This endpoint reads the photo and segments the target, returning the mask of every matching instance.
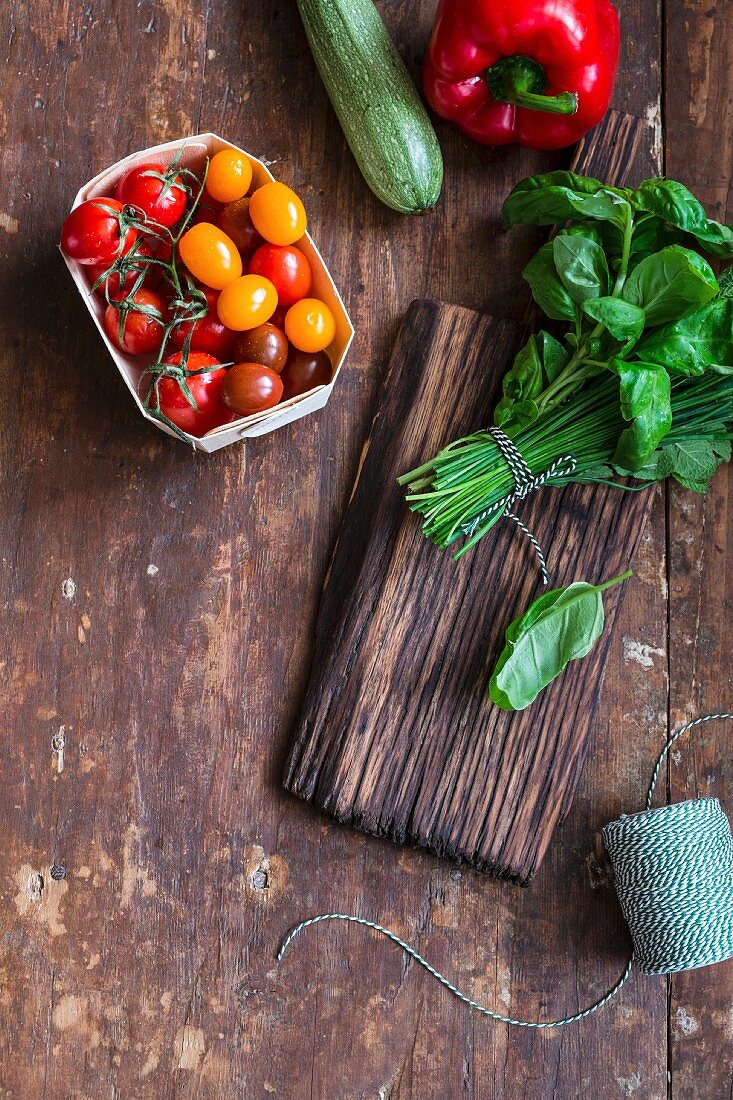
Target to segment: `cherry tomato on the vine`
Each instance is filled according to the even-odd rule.
[[[221,229],[211,223],[203,222],[194,225],[184,233],[179,243],[178,248],[181,260],[196,279],[213,289],[221,290],[242,275],[242,261],[235,244]]]
[[[319,385],[324,385],[331,381],[333,370],[332,364],[327,354],[323,351],[312,353],[301,352],[296,350],[291,352],[286,365],[281,374],[284,389],[283,394],[283,400],[287,400],[295,396],[305,393]]]
[[[191,331],[190,349],[202,351],[226,360],[229,356],[235,336],[234,332],[228,329],[219,321],[216,310],[219,292],[207,287],[201,287],[207,301],[207,314],[194,322],[183,322],[175,326],[171,333],[171,340],[176,347],[183,348],[186,337]]]
[[[166,165],[158,162],[152,162],[135,166],[122,176],[116,187],[116,198],[124,204],[132,205],[143,213],[147,222],[170,228],[180,219],[185,210],[187,199],[187,191],[181,176],[169,171]]]
[[[122,203],[112,198],[101,197],[84,201],[70,213],[63,224],[61,236],[61,247],[66,254],[81,264],[111,264],[119,255],[127,253],[138,238],[138,231],[132,226],[126,226],[122,237],[120,218],[124,208]]]
[[[155,310],[161,315],[157,317],[133,308],[125,313],[122,334],[120,334],[121,311],[109,304],[104,315],[104,327],[110,341],[120,350],[131,355],[151,353],[159,347],[162,338],[167,309],[166,302],[160,294],[147,289],[140,289],[133,296],[131,300],[134,306],[143,307],[147,310]]]
[[[213,368],[200,375],[188,373],[186,381],[198,408],[193,408],[183,392],[179,383],[174,377],[162,376],[157,384],[161,412],[180,429],[192,435],[201,436],[216,427],[234,419],[231,412],[222,402],[222,386],[227,374],[226,369],[220,367],[219,360],[203,351],[191,351],[187,360],[187,372],[193,372],[208,367]],[[183,354],[179,352],[166,357],[164,363],[180,366]],[[149,377],[143,376],[141,390],[144,396],[150,385]],[[150,399],[150,407],[155,410],[155,396],[153,392]]]
[[[257,275],[247,274],[228,284],[222,291],[218,299],[217,308],[219,320],[228,328],[238,331],[242,331],[254,328],[268,321],[277,306],[277,293],[272,283],[267,279]]]
[[[241,199],[248,191],[252,178],[252,166],[248,158],[236,149],[221,149],[210,161],[206,178],[205,190],[218,202],[228,203]]]
[[[281,182],[272,181],[257,189],[250,198],[249,211],[254,226],[266,241],[278,245],[286,245],[293,244],[302,237],[306,230],[307,222],[306,213],[301,200],[293,190]]]
[[[130,253],[126,254],[129,260],[121,279],[120,272],[114,271],[95,289],[104,299],[119,300],[127,295],[135,284],[141,272],[145,274],[141,285],[149,289],[155,288],[161,280],[161,270],[155,265],[149,265],[146,261],[153,255],[146,240],[138,239]],[[87,266],[91,286],[110,268],[109,262],[96,265]]]
[[[285,318],[285,331],[290,342],[299,350],[312,353],[325,349],[333,340],[335,333],[335,320],[333,314],[327,305],[318,299],[306,298],[295,303],[288,311]]]
[[[264,243],[253,255],[249,265],[249,272],[267,277],[276,288],[279,306],[289,307],[310,293],[312,282],[312,273],[310,264],[304,253],[294,246],[282,246]]]
[[[283,385],[279,375],[268,367],[253,363],[241,363],[235,365],[228,371],[222,387],[223,400],[230,409],[240,416],[246,416],[273,407],[280,401],[283,391]]]
[[[270,323],[266,323],[241,333],[236,337],[232,350],[232,356],[236,362],[246,362],[260,364],[280,373],[287,362],[289,349],[288,341],[283,331]]]
[[[232,239],[244,258],[265,242],[254,227],[249,212],[250,198],[243,198],[235,202],[227,204],[219,213],[215,220],[220,229]]]

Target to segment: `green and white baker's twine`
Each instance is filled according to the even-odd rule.
[[[325,913],[299,923],[286,937],[276,957],[281,960],[293,939],[306,928],[324,921],[341,920],[368,927],[389,938],[466,1005],[499,1022],[527,1028],[544,1029],[577,1022],[604,1007],[625,984],[635,963],[643,973],[658,975],[693,969],[733,957],[733,838],[728,820],[716,798],[701,798],[651,810],[654,792],[663,765],[673,744],[685,733],[698,725],[720,719],[733,719],[732,713],[706,715],[686,724],[669,739],[657,761],[647,795],[645,812],[621,816],[603,829],[603,838],[613,870],[618,897],[632,936],[633,953],[622,975],[602,997],[578,1013],[551,1021],[530,1021],[512,1018],[489,1009],[464,994],[397,934],[374,922],[351,914]]]
[[[575,471],[577,463],[573,455],[564,455],[554,461],[542,474],[534,475],[519,449],[511,439],[497,427],[491,427],[486,430],[491,435],[510,471],[514,481],[514,490],[506,496],[478,515],[470,522],[462,526],[463,533],[469,537],[492,516],[502,510],[505,517],[511,519],[531,543],[536,554],[544,585],[549,586],[549,573],[545,555],[538,541],[519,516],[509,509],[516,503],[541,488],[553,477],[568,477]]]

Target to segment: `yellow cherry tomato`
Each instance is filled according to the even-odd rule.
[[[227,328],[237,331],[247,331],[267,322],[277,307],[277,292],[271,281],[263,276],[248,274],[227,285],[219,296],[217,303],[217,311],[219,319]]]
[[[256,190],[250,198],[249,213],[255,228],[266,241],[281,246],[293,244],[301,238],[305,232],[307,223],[306,212],[300,199],[292,189],[280,182],[269,182]]]
[[[178,246],[181,259],[192,276],[212,289],[221,290],[242,275],[242,263],[240,255],[233,241],[217,227],[207,222],[201,222],[188,229],[181,239]]]
[[[221,149],[210,161],[206,179],[206,190],[213,199],[226,204],[240,199],[246,195],[252,180],[252,166],[245,154],[233,149]]]
[[[333,340],[335,333],[335,320],[332,312],[326,304],[315,298],[304,298],[293,305],[286,314],[284,323],[286,335],[295,348],[303,352],[314,353],[325,349]]]

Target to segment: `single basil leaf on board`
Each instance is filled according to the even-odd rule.
[[[586,656],[602,632],[605,619],[602,596],[603,591],[631,575],[630,571],[597,586],[581,581],[543,595],[517,620],[510,624],[506,632],[506,644],[489,682],[489,696],[498,706],[508,710],[522,710],[531,704],[540,692],[562,672],[570,661]]]
[[[560,279],[556,269],[553,254],[553,242],[548,242],[541,247],[523,270],[523,276],[529,284],[535,301],[547,316],[555,320],[574,320],[576,313],[576,307],[571,297]]]
[[[672,245],[642,260],[633,270],[624,284],[621,298],[644,309],[648,326],[654,326],[677,320],[699,308],[715,296],[718,290],[718,285],[710,265],[697,253],[678,245]]]
[[[504,376],[502,385],[503,395],[494,412],[494,422],[497,427],[504,427],[510,420],[519,426],[526,427],[537,419],[538,411],[533,399],[543,390],[543,369],[534,333],[517,354],[511,367]]]
[[[637,340],[644,329],[646,318],[644,311],[639,307],[620,299],[608,296],[604,296],[583,302],[581,308],[586,315],[602,324],[614,338],[620,341]]]
[[[722,257],[733,257],[733,228],[708,218],[701,203],[685,186],[677,181],[664,179],[650,179],[642,182],[632,195],[631,202],[637,208],[654,214],[671,225],[693,236],[705,245],[712,254]]]
[[[608,294],[610,280],[607,262],[603,249],[595,241],[585,237],[563,235],[555,237],[552,243],[555,268],[563,284],[573,300],[578,303]]]
[[[709,302],[699,310],[679,320],[661,327],[646,335],[636,348],[636,353],[645,360],[663,365],[671,372],[688,376],[699,376],[712,367],[733,370],[733,298],[719,297]]]
[[[633,472],[644,466],[672,425],[671,388],[669,375],[660,365],[624,361],[616,359],[610,364],[620,378],[620,405],[623,419],[632,423],[620,435],[613,462]]]
[[[540,330],[537,334],[540,355],[544,371],[546,382],[551,383],[557,378],[569,361],[569,354],[565,347],[556,339],[544,330]]]

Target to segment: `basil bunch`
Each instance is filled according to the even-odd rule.
[[[733,373],[733,268],[727,268],[719,282],[701,250],[720,258],[733,259],[733,229],[707,218],[701,203],[681,184],[673,180],[647,179],[637,189],[609,187],[598,180],[559,170],[523,180],[512,190],[503,207],[504,224],[561,225],[554,239],[542,246],[523,271],[536,302],[549,319],[565,323],[566,331],[560,337],[544,330],[532,335],[503,380],[503,396],[494,413],[494,424],[513,436],[554,410],[597,375],[612,374],[618,379],[618,409],[624,422],[609,462],[593,472],[595,480],[643,473],[644,480],[671,475],[689,488],[704,489],[710,475],[727,454],[710,441],[700,440],[692,454],[660,446],[672,427],[672,388],[676,380],[699,376],[707,372]]]

